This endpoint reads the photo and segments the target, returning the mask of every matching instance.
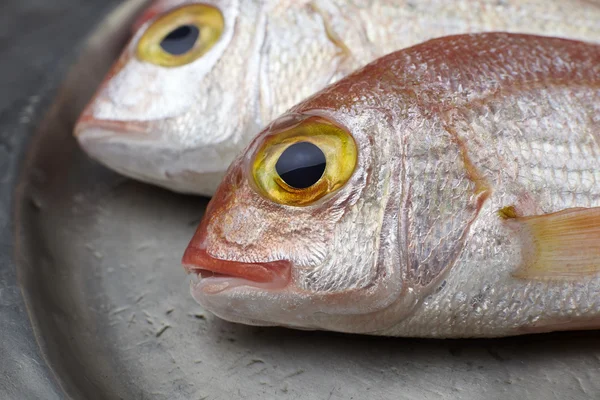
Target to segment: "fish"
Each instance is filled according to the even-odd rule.
[[[208,0],[204,1],[160,0],[152,3],[135,24],[133,36],[76,123],[74,134],[80,146],[92,159],[128,177],[180,193],[212,196],[233,159],[267,123],[307,97],[381,56],[434,38],[453,34],[498,31],[555,36],[598,43],[600,36],[600,3],[583,0],[482,0],[478,1],[408,0],[294,0],[266,1]]]
[[[183,255],[182,265],[192,277],[191,294],[201,307],[220,318],[242,324],[386,336],[442,338],[502,337],[561,330],[600,329],[600,44],[544,36],[493,32],[440,37],[384,56],[304,100],[268,124],[234,160]]]

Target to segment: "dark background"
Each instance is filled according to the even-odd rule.
[[[51,104],[61,82],[85,43],[84,39],[93,29],[120,1],[114,0],[90,1],[86,0],[2,0],[0,7],[0,399],[5,400],[53,399],[62,398],[60,389],[38,350],[17,281],[16,271],[13,261],[13,196],[27,145],[38,124]]]

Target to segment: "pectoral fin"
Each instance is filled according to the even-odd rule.
[[[512,275],[518,278],[529,279],[564,280],[575,279],[600,272],[600,207],[594,208],[573,208],[554,213],[538,216],[509,218],[506,222],[516,229],[521,240],[522,264]]]

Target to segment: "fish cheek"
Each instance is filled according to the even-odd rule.
[[[391,163],[385,162],[394,151],[389,145],[381,145],[378,152],[372,152],[374,141],[373,136],[377,138],[383,137],[385,126],[376,123],[379,114],[367,118],[369,112],[360,114],[362,118],[359,124],[351,119],[344,120],[344,125],[353,127],[352,134],[358,146],[358,157],[355,170],[351,178],[334,198],[317,208],[310,217],[315,223],[324,227],[322,245],[324,253],[323,260],[317,267],[295,270],[297,284],[303,291],[323,295],[324,302],[320,307],[328,312],[346,312],[350,296],[354,299],[349,302],[357,302],[364,290],[375,285],[381,271],[377,266],[378,250],[382,225],[381,219],[390,183],[389,177],[395,175]],[[369,301],[361,302],[361,307],[368,307]]]
[[[295,266],[304,267],[320,264],[325,253],[326,226],[313,218],[302,209],[281,206],[259,196],[246,182],[233,193],[229,193],[226,201],[216,201],[206,228],[206,241],[207,251],[215,257],[240,262],[264,262],[280,260],[291,260]]]

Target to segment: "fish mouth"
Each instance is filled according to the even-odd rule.
[[[157,183],[152,173],[152,163],[147,161],[156,159],[156,148],[161,149],[162,142],[156,139],[156,135],[152,134],[144,122],[98,119],[90,115],[83,115],[77,123],[74,130],[74,135],[82,149],[92,158],[111,169],[125,176],[146,182]],[[138,156],[131,157],[132,153]]]
[[[208,254],[207,250],[189,246],[185,251],[182,260],[182,264],[187,272],[196,274],[200,280],[197,285],[203,288],[207,294],[219,292],[227,288],[231,288],[243,285],[265,289],[281,289],[289,284],[291,275],[291,263],[284,260],[269,262],[248,263],[218,259]],[[210,284],[218,284],[219,288],[215,288]]]
[[[74,136],[81,141],[94,141],[106,139],[113,139],[117,136],[128,135],[134,135],[138,140],[147,136],[148,132],[148,128],[146,123],[139,121],[129,121],[111,120],[97,119],[89,115],[83,115],[77,123],[74,130]]]

